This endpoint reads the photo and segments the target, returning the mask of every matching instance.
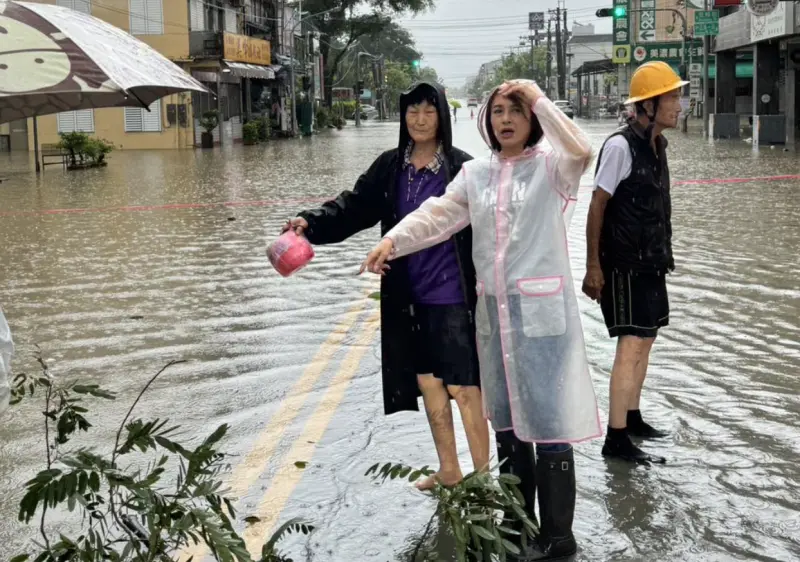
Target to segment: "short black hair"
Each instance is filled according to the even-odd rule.
[[[491,147],[495,152],[500,152],[502,148],[494,132],[491,121],[492,107],[494,100],[498,93],[496,90],[488,100],[486,105],[485,128],[488,135]],[[529,137],[524,145],[526,148],[533,146],[539,142],[543,136],[543,131],[540,123],[538,119],[531,109],[531,114],[530,123],[531,129]],[[513,94],[507,97],[512,102],[524,107],[526,104],[519,96]]]
[[[439,105],[439,94],[434,88],[426,84],[421,84],[408,93],[404,101],[407,105],[406,108],[426,102],[436,107]]]

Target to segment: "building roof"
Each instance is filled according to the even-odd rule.
[[[609,43],[613,41],[613,34],[594,34],[592,35],[573,35],[568,42],[568,44],[586,44]]]
[[[611,61],[613,60],[607,58],[586,62],[571,73],[572,76],[576,76],[608,73],[614,71],[616,65]]]

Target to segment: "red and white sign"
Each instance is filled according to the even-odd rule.
[[[638,62],[644,61],[647,56],[647,51],[645,47],[641,46],[637,46],[634,50],[632,54],[634,59]]]

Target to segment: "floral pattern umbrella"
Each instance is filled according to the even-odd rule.
[[[59,112],[100,107],[145,107],[165,96],[186,91],[209,92],[206,88],[179,67],[149,46],[122,30],[92,16],[55,5],[0,0],[0,123]]]

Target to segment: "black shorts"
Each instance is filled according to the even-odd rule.
[[[414,335],[414,357],[416,373],[421,375],[431,374],[440,379],[447,385],[480,386],[480,381],[476,337],[470,322],[468,305],[425,305],[415,304],[413,308],[415,324]]]
[[[659,328],[669,325],[669,306],[665,274],[628,272],[615,269],[604,269],[605,283],[603,287],[601,299],[601,308],[610,337],[635,336],[642,338],[655,338]]]

